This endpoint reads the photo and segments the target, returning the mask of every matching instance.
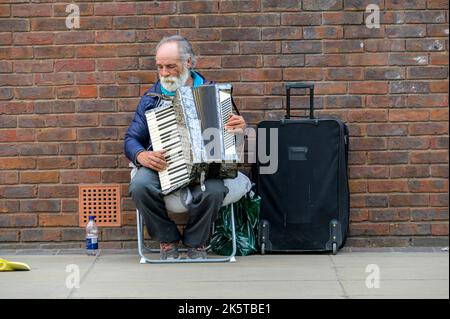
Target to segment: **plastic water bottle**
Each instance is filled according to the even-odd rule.
[[[96,256],[98,252],[98,229],[95,223],[95,216],[89,216],[89,221],[86,226],[86,245],[87,255],[94,256]]]

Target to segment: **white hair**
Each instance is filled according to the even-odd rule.
[[[196,57],[191,45],[189,41],[185,38],[179,35],[172,35],[174,36],[169,36],[165,37],[160,41],[156,47],[156,53],[158,50],[163,44],[171,42],[176,42],[178,45],[180,59],[181,59],[185,62],[190,58],[191,58],[192,64],[191,68],[193,69],[195,67],[196,61]]]

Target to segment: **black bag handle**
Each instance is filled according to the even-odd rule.
[[[309,89],[310,93],[309,117],[309,118],[314,120],[314,112],[313,114],[314,106],[314,84],[310,83],[288,83],[284,86],[286,86],[287,105],[287,112],[285,118],[288,119],[291,117],[290,112],[291,107],[290,106],[290,97],[291,99],[290,90],[293,89]]]

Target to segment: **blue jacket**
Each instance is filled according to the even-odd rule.
[[[149,93],[155,93],[162,94],[160,82],[159,80],[148,90],[147,90],[141,98],[136,110],[135,115],[125,135],[124,144],[125,156],[137,166],[140,164],[137,161],[137,155],[141,152],[147,150],[152,150],[152,146],[151,142],[145,113],[147,110],[155,108],[158,98],[154,96],[146,95]],[[204,78],[200,73],[196,72],[201,78],[203,81],[202,85],[208,81]]]

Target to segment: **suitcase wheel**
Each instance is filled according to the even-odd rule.
[[[261,243],[261,254],[264,255],[265,253],[265,243]]]
[[[337,244],[338,243],[334,242],[332,244],[332,254],[335,255],[337,254]]]

